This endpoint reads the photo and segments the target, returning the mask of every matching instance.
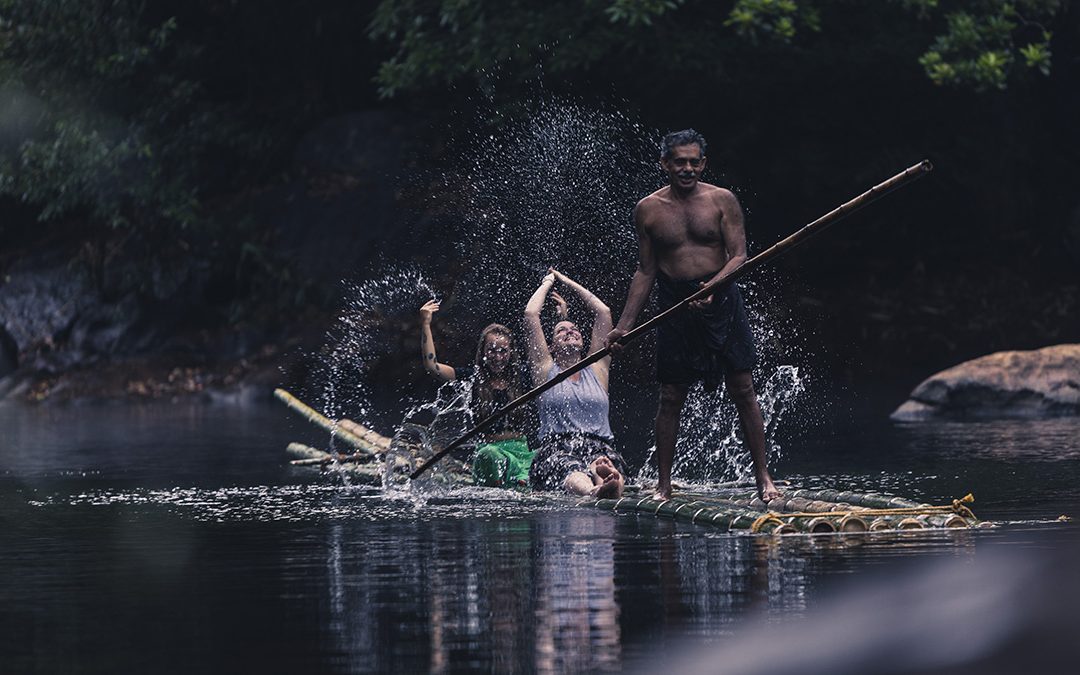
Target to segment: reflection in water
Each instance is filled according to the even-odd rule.
[[[855,560],[886,562],[903,549],[974,554],[975,532],[925,534],[792,536],[783,538],[709,534],[685,524],[585,512],[536,512],[530,519],[454,520],[420,521],[422,532],[402,541],[399,526],[366,527],[363,541],[345,523],[329,527],[326,562],[329,618],[323,622],[333,641],[333,652],[345,656],[349,670],[425,669],[436,672],[463,669],[506,671],[572,672],[620,670],[663,645],[692,637],[709,639],[731,632],[743,616],[756,615],[775,620],[800,617],[811,606],[813,582],[825,566],[849,573],[858,569]],[[628,546],[627,534],[644,535]]]
[[[576,672],[617,669],[621,663],[619,609],[615,599],[614,570],[614,520],[574,515],[564,518],[546,520],[540,528],[541,540],[536,563],[535,666],[542,672]]]
[[[615,601],[614,568],[614,520],[587,513],[533,520],[477,521],[442,521],[428,531],[425,556],[408,547],[386,546],[393,537],[392,531],[351,555],[343,526],[329,529],[327,571],[330,619],[327,623],[339,653],[349,655],[349,670],[386,669],[417,666],[421,657],[426,668],[437,672],[464,667],[485,667],[499,672],[523,668],[552,672],[616,669],[620,666],[619,610]],[[400,609],[412,606],[418,612],[411,642],[401,634],[402,615],[390,620]]]
[[[1080,417],[1034,420],[1007,420],[968,422],[943,422],[897,425],[903,441],[917,452],[931,450],[950,456],[976,457],[1009,461],[1055,461],[1080,459]]]
[[[901,610],[890,616],[915,639],[947,638],[963,622],[1001,617],[1013,620],[997,646],[983,641],[985,655],[1027,643],[1015,637],[1036,619],[1045,595],[1068,590],[1067,581],[1044,571],[1023,577],[1001,604],[978,604],[981,592],[1009,579],[990,570],[988,551],[1013,549],[1019,562],[1077,537],[1074,524],[1027,526],[1015,522],[1080,514],[1080,422],[1073,420],[904,426],[866,424],[850,435],[788,445],[783,474],[807,485],[886,490],[936,503],[973,489],[979,516],[1012,523],[994,530],[774,537],[730,535],[686,524],[577,508],[543,495],[476,489],[431,496],[421,507],[286,465],[281,447],[295,436],[277,410],[242,412],[221,408],[0,409],[0,519],[0,647],[5,671],[70,670],[73,662],[89,670],[354,672],[632,670],[649,664],[649,656],[686,651],[684,641],[730,646],[724,664],[736,664],[757,619],[780,624],[809,615],[832,642],[799,642],[825,651],[782,651],[790,636],[768,637],[755,649],[803,675],[813,671],[806,655],[828,656],[870,642],[887,651],[901,642],[878,621],[890,603]],[[965,582],[903,584],[903,563],[955,560]],[[845,591],[873,599],[850,625],[841,619],[855,606],[842,603],[836,613],[817,614],[830,596]],[[975,607],[967,618],[943,626],[930,621],[939,606],[963,606]],[[1042,636],[1057,637],[1054,628],[1071,628],[1067,608],[1050,619]],[[920,603],[903,605],[909,589],[925,597]],[[1048,568],[1069,575],[1068,556]],[[861,639],[836,641],[840,629]]]

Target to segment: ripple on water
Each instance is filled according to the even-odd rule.
[[[200,522],[241,522],[382,521],[524,517],[540,511],[557,511],[572,508],[573,502],[541,494],[475,487],[457,489],[452,492],[421,496],[385,493],[376,488],[307,484],[302,485],[250,486],[224,487],[212,489],[175,487],[166,489],[96,490],[67,495],[56,495],[29,502],[31,506],[42,508],[74,506],[141,508],[153,509],[163,507],[176,515]]]

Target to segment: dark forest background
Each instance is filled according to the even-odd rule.
[[[447,129],[505,124],[543,95],[619,110],[657,130],[695,127],[709,138],[713,172],[740,189],[756,250],[902,169],[928,157],[937,167],[931,176],[780,263],[781,297],[817,346],[822,364],[853,383],[881,377],[907,389],[938,368],[999,349],[1032,348],[1079,339],[1080,324],[1080,8],[1068,1],[896,0],[873,2],[834,0],[446,0],[285,2],[114,0],[0,0],[0,376],[25,399],[95,395],[157,396],[249,381],[303,380],[306,354],[319,346],[343,300],[342,278],[358,279],[385,257],[424,261],[450,276],[468,261],[430,259],[452,211],[429,194],[417,201],[415,175],[448,160]],[[419,365],[404,359],[385,375],[420,379]],[[472,338],[446,329],[441,338],[466,355]],[[405,350],[416,326],[402,325],[400,340]]]

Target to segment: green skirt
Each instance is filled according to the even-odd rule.
[[[472,475],[476,485],[491,487],[511,487],[528,486],[530,469],[535,453],[529,450],[525,439],[523,437],[484,444],[477,449],[472,464]]]

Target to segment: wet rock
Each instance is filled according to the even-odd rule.
[[[896,421],[921,421],[937,419],[962,418],[986,419],[995,418],[1030,418],[1080,415],[1080,344],[1064,344],[1036,350],[999,352],[963,363],[931,376],[914,389],[908,400],[889,416]]]
[[[72,325],[81,312],[95,303],[95,293],[87,276],[71,265],[69,256],[61,252],[47,252],[36,256],[27,256],[13,265],[6,272],[4,281],[0,286],[0,325],[14,342],[18,354],[42,347],[51,347]]]

